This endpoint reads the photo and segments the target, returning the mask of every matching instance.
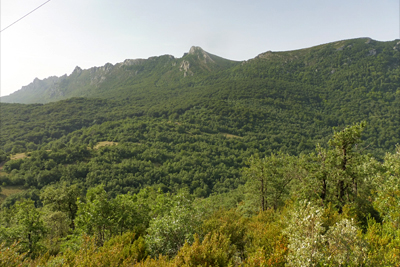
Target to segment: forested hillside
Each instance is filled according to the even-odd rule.
[[[263,53],[248,61],[236,62],[221,58],[194,47],[180,59],[167,55],[82,70],[78,66],[71,75],[38,80],[9,96],[0,99],[0,155],[1,217],[0,221],[1,263],[15,260],[18,264],[52,266],[83,266],[90,261],[107,266],[196,266],[200,264],[211,266],[299,266],[308,261],[314,266],[343,266],[344,262],[351,265],[396,266],[400,249],[397,238],[399,161],[400,125],[400,41],[382,42],[363,38],[336,42],[296,51]],[[83,247],[92,252],[87,255],[80,254]],[[342,232],[345,239],[334,239]],[[305,243],[314,245],[298,250]],[[315,216],[307,223],[307,216]],[[316,254],[310,259],[310,251]]]
[[[399,214],[400,148],[393,154],[387,153],[383,162],[378,161],[359,150],[358,146],[365,124],[359,123],[334,133],[327,148],[317,147],[316,153],[305,154],[296,156],[280,153],[261,158],[253,155],[247,159],[248,166],[241,170],[246,180],[246,184],[223,194],[215,194],[207,198],[196,198],[184,188],[173,194],[162,192],[162,188],[155,190],[149,187],[135,193],[119,194],[114,197],[107,193],[103,184],[85,190],[83,185],[66,180],[46,186],[42,189],[35,200],[21,199],[14,204],[8,203],[2,206],[0,232],[1,245],[0,263],[5,266],[265,266],[398,266],[400,251],[398,235],[399,227]],[[78,170],[73,177],[80,179]],[[32,190],[30,196],[34,198],[35,194]]]

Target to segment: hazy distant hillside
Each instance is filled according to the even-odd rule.
[[[59,77],[54,76],[43,80],[36,79],[30,84],[24,87],[20,90],[10,95],[1,98],[1,102],[14,103],[45,103],[75,97],[111,97],[123,94],[136,94],[137,90],[146,89],[146,87],[173,86],[179,86],[181,80],[187,76],[203,76],[215,72],[229,68],[238,64],[238,62],[231,61],[208,53],[198,47],[193,47],[181,58],[174,58],[173,56],[167,55],[145,59],[128,59],[123,62],[114,65],[108,63],[101,67],[95,67],[85,70],[77,66],[70,75],[66,75]]]

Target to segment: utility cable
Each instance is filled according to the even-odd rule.
[[[36,8],[25,15],[9,25],[0,31],[1,32],[2,32],[16,23],[32,13],[38,9],[46,4],[52,0],[49,0],[47,1]]]

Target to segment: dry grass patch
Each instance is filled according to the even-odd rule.
[[[109,146],[118,145],[118,142],[107,141],[103,141],[98,143],[94,146],[94,149],[99,149],[100,147]]]
[[[10,156],[10,159],[13,160],[21,159],[26,158],[28,157],[26,153],[25,152],[23,153],[18,153]]]
[[[243,137],[231,134],[225,133],[223,133],[221,134],[227,138],[243,138]]]
[[[168,121],[168,123],[173,123],[177,125],[181,125],[182,124],[178,122],[174,122]]]

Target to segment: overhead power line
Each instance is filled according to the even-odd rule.
[[[52,0],[49,0],[47,1],[34,9],[14,22],[9,25],[0,31],[1,32],[2,32],[16,23],[32,13],[38,9],[46,4]]]

